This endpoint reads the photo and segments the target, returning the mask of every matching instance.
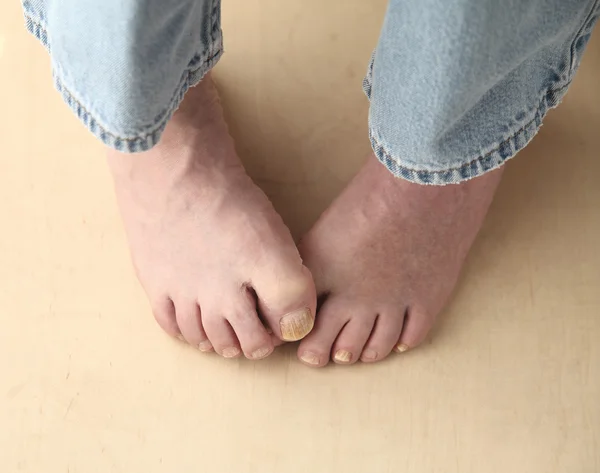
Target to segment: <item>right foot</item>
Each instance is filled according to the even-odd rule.
[[[296,341],[307,335],[313,327],[316,301],[315,289],[310,272],[303,264],[289,231],[263,192],[258,189],[246,174],[237,156],[224,119],[216,90],[209,74],[198,86],[189,91],[184,101],[169,123],[160,143],[150,151],[136,155],[129,155],[110,150],[108,159],[115,181],[116,192],[128,237],[137,274],[150,300],[157,321],[166,332],[185,341],[202,351],[214,351],[229,359],[243,354],[251,359],[266,358],[280,341]]]

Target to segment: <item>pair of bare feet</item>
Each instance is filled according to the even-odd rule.
[[[209,75],[190,92],[166,129],[160,145],[140,156],[109,152],[109,160],[137,274],[148,295],[158,324],[168,333],[205,352],[214,351],[226,358],[245,357],[256,360],[269,356],[278,344],[302,339],[297,357],[308,366],[322,367],[331,360],[343,364],[381,361],[393,351],[402,353],[421,344],[454,287],[463,261],[480,227],[501,176],[499,170],[463,184],[443,187],[418,186],[395,178],[372,155],[356,177],[297,246],[287,228],[266,197],[247,176],[237,156],[223,116],[216,89]]]

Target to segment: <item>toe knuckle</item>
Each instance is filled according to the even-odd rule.
[[[227,319],[233,324],[240,324],[245,323],[250,320],[253,316],[253,314],[249,311],[245,311],[240,310],[236,311],[232,311],[228,314]]]

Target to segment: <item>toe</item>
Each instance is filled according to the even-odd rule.
[[[233,329],[227,320],[216,312],[205,311],[202,315],[202,320],[204,329],[215,351],[225,358],[238,358],[242,353],[239,342]]]
[[[388,312],[382,312],[378,317],[370,337],[363,350],[361,357],[361,361],[366,362],[372,362],[379,361],[387,357],[393,349],[397,346],[403,326],[404,316],[404,312],[396,312],[390,311]]]
[[[247,358],[255,360],[263,359],[271,354],[274,348],[271,338],[259,317],[256,310],[256,303],[244,287],[237,296],[228,303],[229,308],[226,316],[238,339],[243,352]]]
[[[275,336],[284,341],[296,341],[304,338],[313,329],[316,304],[316,292],[310,271],[306,267],[294,264],[292,269],[287,268],[284,264],[280,264],[276,269],[268,271],[262,271],[258,277],[252,279],[252,287],[256,291],[259,309],[261,314]]]
[[[166,296],[152,302],[152,309],[155,320],[164,331],[171,336],[176,338],[183,339],[176,319],[176,314],[175,307],[171,299]]]
[[[210,343],[202,325],[201,313],[200,308],[194,300],[185,302],[178,302],[176,305],[176,318],[179,329],[184,339],[192,346],[204,352],[212,351],[212,344]]]
[[[376,316],[367,310],[361,313],[355,309],[350,308],[347,310],[353,310],[350,320],[343,328],[335,341],[332,353],[332,360],[338,364],[351,364],[356,362],[360,357],[364,347],[373,329]]]
[[[395,349],[396,352],[401,353],[405,352],[420,345],[425,339],[434,324],[435,318],[426,311],[417,307],[410,307],[407,312],[404,324],[400,338]]]
[[[335,341],[345,324],[349,321],[348,314],[341,310],[338,310],[335,303],[328,300],[324,303],[317,316],[314,329],[300,344],[298,351],[298,358],[305,364],[312,367],[321,367],[326,365],[331,357],[332,347]]]

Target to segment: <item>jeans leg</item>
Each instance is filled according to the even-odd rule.
[[[222,53],[222,35],[220,25],[220,0],[23,0],[23,7],[27,28],[46,46],[51,55],[54,80],[56,87],[68,105],[90,131],[107,145],[123,152],[136,152],[148,150],[157,143],[169,119],[182,100],[187,90],[198,82],[216,64]]]
[[[577,69],[585,46],[600,12],[599,0],[418,0],[390,0],[379,43],[374,53],[363,87],[370,100],[370,137],[376,157],[395,175],[416,183],[439,185],[459,182],[476,177],[503,164],[527,144],[537,132],[547,111],[556,106],[564,95]]]

